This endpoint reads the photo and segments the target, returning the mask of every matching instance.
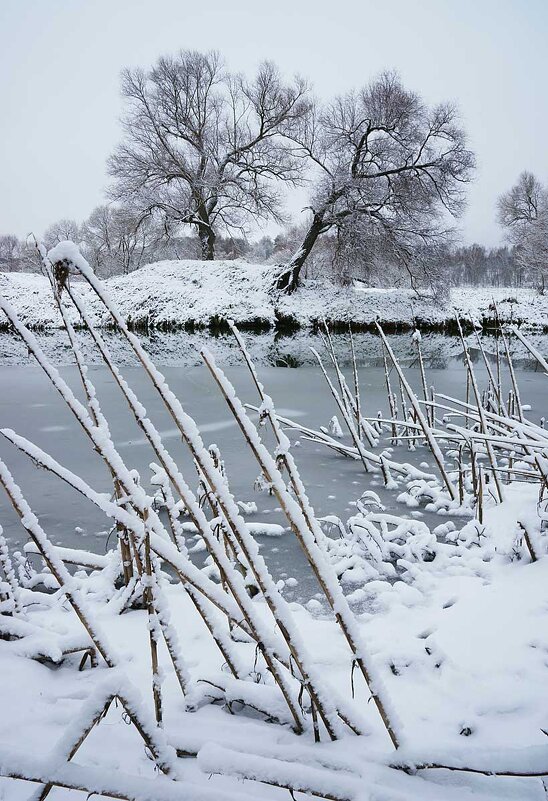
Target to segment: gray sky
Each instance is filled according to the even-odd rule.
[[[119,72],[125,66],[150,65],[159,55],[183,48],[220,50],[233,70],[252,71],[264,58],[275,60],[288,75],[298,72],[312,80],[317,94],[326,98],[362,84],[385,67],[398,69],[406,86],[419,92],[429,102],[452,100],[458,102],[478,163],[477,177],[469,192],[469,208],[462,222],[463,239],[496,246],[503,236],[493,217],[495,201],[524,168],[536,172],[542,180],[548,179],[548,111],[546,82],[548,75],[548,0],[289,0],[191,0],[0,0],[0,233],[39,234],[61,216],[82,220],[102,201],[107,179],[104,162],[119,137]]]

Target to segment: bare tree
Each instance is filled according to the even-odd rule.
[[[543,192],[543,187],[536,177],[531,173],[525,171],[520,174],[515,185],[498,199],[497,206],[497,213],[499,224],[513,232],[518,231],[537,220]]]
[[[540,292],[544,295],[548,265],[548,192],[532,173],[524,171],[519,177],[515,185],[498,199],[497,208],[499,223],[506,228],[509,241],[514,245],[515,263],[521,271],[527,273],[536,284]]]
[[[81,233],[84,249],[97,274],[108,275],[119,273],[127,273],[142,266],[146,261],[154,260],[160,245],[166,237],[166,230],[151,214],[144,216],[137,210],[128,206],[103,205],[94,209],[87,221],[82,226]]]
[[[290,85],[283,82],[276,67],[270,63],[263,63],[253,80],[229,73],[216,52],[181,51],[176,57],[162,57],[149,72],[138,69],[125,69],[122,79],[122,93],[128,104],[124,120],[124,138],[109,161],[109,170],[115,181],[112,194],[115,199],[130,199],[144,211],[158,210],[170,221],[195,226],[201,242],[202,259],[213,259],[216,230],[242,230],[250,217],[282,219],[278,180],[294,184],[301,175],[302,162],[288,146],[285,134],[309,112],[308,90],[304,81],[297,77]]]
[[[289,262],[281,267],[277,280],[278,288],[289,292],[296,288],[302,268],[320,236],[335,229],[340,238],[359,238],[369,246],[374,242],[407,270],[411,285],[416,286],[421,276],[431,277],[429,270],[419,258],[426,245],[442,243],[449,235],[448,218],[459,213],[464,205],[463,186],[470,178],[474,162],[473,154],[467,149],[463,130],[459,124],[455,108],[448,103],[428,108],[417,95],[405,89],[395,73],[385,73],[363,89],[338,98],[329,105],[302,119],[293,140],[314,166],[316,177],[310,208],[311,216],[305,236]]]
[[[75,221],[71,219],[64,218],[49,226],[45,232],[43,238],[45,246],[49,249],[53,247],[60,242],[68,240],[75,242],[76,244],[80,244],[82,240],[81,226]]]
[[[10,234],[0,236],[0,270],[11,272],[20,270],[22,261],[22,245],[17,236]]]

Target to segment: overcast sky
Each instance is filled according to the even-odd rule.
[[[510,185],[524,168],[536,172],[542,180],[548,179],[548,0],[207,0],[0,0],[0,234],[13,232],[22,237],[31,231],[41,234],[54,221],[65,216],[81,221],[103,200],[107,179],[104,163],[120,135],[119,71],[125,66],[150,66],[158,56],[183,48],[220,50],[233,70],[251,71],[265,58],[276,61],[287,75],[298,72],[312,80],[317,94],[325,98],[363,84],[385,67],[398,69],[405,84],[431,102],[452,100],[458,103],[478,164],[476,180],[470,187],[468,210],[461,223],[464,241],[496,245],[503,239],[494,212],[496,197]]]

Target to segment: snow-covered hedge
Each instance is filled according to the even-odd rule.
[[[351,322],[364,328],[373,326],[376,318],[393,327],[410,328],[415,315],[423,327],[441,328],[452,323],[456,309],[464,317],[486,322],[494,318],[494,299],[503,320],[537,326],[548,330],[548,305],[545,298],[530,289],[498,288],[460,288],[452,290],[446,304],[419,298],[410,290],[398,289],[386,290],[340,287],[329,282],[305,281],[297,292],[289,296],[271,291],[272,267],[237,261],[206,262],[184,260],[160,262],[148,265],[126,276],[118,276],[107,280],[108,289],[125,319],[134,325],[152,327],[207,326],[231,319],[242,325],[272,327],[289,323],[310,328],[325,316],[333,324]],[[16,309],[23,322],[30,327],[60,327],[61,323],[53,303],[47,278],[34,274],[0,273],[0,291]],[[82,284],[81,291],[97,323],[107,322],[107,317],[87,285]]]

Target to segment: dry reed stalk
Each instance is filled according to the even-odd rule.
[[[72,488],[79,492],[102,511],[115,520],[119,520],[131,531],[136,539],[142,538],[142,519],[136,515],[132,517],[118,506],[112,503],[106,505],[101,502],[101,496],[80,479],[76,480],[74,474],[66,470],[47,454],[21,437],[3,428],[0,433],[36,463],[59,478]],[[216,586],[208,579],[182,554],[178,551],[174,554],[165,548],[165,543],[155,538],[151,545],[158,556],[171,566],[193,600],[204,598],[235,623],[243,627],[247,634],[253,637],[253,633],[240,618],[240,611],[237,607],[231,608],[217,591]],[[276,658],[289,670],[289,663],[278,654]],[[211,629],[211,622],[205,624]],[[134,522],[139,520],[139,526]],[[178,558],[183,555],[183,560]]]
[[[385,458],[381,455],[381,471],[383,476],[383,480],[386,487],[392,486],[394,485],[394,481],[390,473],[390,469]]]
[[[496,359],[496,370],[497,390],[499,399],[499,405],[498,414],[502,415],[504,408],[503,392],[502,387],[502,378],[500,357],[499,336],[499,331],[497,328],[495,337]]]
[[[359,665],[365,680],[369,687],[370,679],[367,667],[356,651],[356,644],[353,640],[349,618],[352,614],[349,608],[341,607],[340,599],[334,598],[321,568],[323,554],[319,552],[307,542],[297,521],[290,513],[290,504],[272,472],[259,450],[253,443],[243,422],[244,408],[237,409],[226,389],[234,389],[225,381],[220,380],[221,374],[207,354],[201,353],[204,359],[241,429],[267,480],[272,483],[277,499],[285,514],[330,605]],[[231,328],[260,398],[263,412],[268,418],[276,440],[277,448],[289,477],[294,494],[302,513],[309,533],[315,546],[319,546],[324,539],[314,514],[295,462],[289,450],[289,443],[282,431],[271,398],[265,394],[263,385],[258,378],[257,371],[237,327],[231,322]],[[399,744],[389,721],[381,699],[375,698],[380,713],[395,746]],[[380,456],[381,469],[387,484],[392,481],[386,461]]]
[[[238,399],[233,388],[208,352],[202,350],[202,357],[217,384],[241,430],[265,477],[272,485],[279,503],[313,570],[343,632],[356,662],[372,695],[380,715],[394,746],[398,748],[399,740],[387,711],[389,705],[386,698],[382,697],[378,679],[373,683],[370,665],[366,661],[363,650],[358,644],[359,640],[355,619],[336,579],[332,584],[334,572],[325,560],[323,551],[316,545],[322,538],[316,531],[310,532],[309,525],[318,526],[312,514],[307,518],[302,513],[299,503],[294,502],[287,490],[278,467],[262,443],[254,425],[246,414],[243,406]],[[301,493],[301,501],[310,509],[292,457],[286,443],[284,447],[287,463],[295,478],[295,482]],[[270,415],[273,424],[276,418],[273,404],[269,403]],[[333,593],[333,586],[337,591],[337,598]],[[309,537],[306,532],[316,534]]]
[[[479,523],[483,525],[483,499],[484,493],[483,470],[481,463],[478,467],[478,488],[477,497],[478,519]]]
[[[356,427],[360,440],[366,439],[370,447],[374,447],[378,444],[373,427],[365,421],[361,414],[360,408],[361,406],[359,385],[352,333],[350,329],[351,343],[351,348],[353,369],[354,395],[350,389],[342,371],[339,366],[331,336],[327,325],[324,320],[324,325],[326,329],[327,340],[324,339],[324,345],[327,349],[336,372],[341,393],[348,416],[356,418]]]
[[[548,376],[548,363],[544,357],[539,353],[529,341],[521,332],[516,326],[510,326],[510,331],[518,337],[518,338],[526,348],[528,351],[536,360],[545,371]]]
[[[76,399],[57,371],[52,369],[32,334],[21,324],[12,308],[0,297],[0,306],[8,317],[33,354],[90,438],[100,453],[114,469],[124,491],[129,496],[133,496],[132,506],[141,517],[145,511],[154,516],[157,525],[164,531],[162,524],[153,511],[144,492],[139,504],[135,505],[135,495],[138,489],[133,479],[110,441],[111,450],[106,451],[102,436],[98,436],[95,430],[86,417],[84,408]],[[296,731],[302,731],[302,721],[297,701],[293,696],[285,677],[277,665],[276,656],[265,644],[266,636],[260,634],[262,623],[251,606],[242,605],[243,597],[248,601],[244,586],[235,596],[253,637],[259,645],[267,666],[281,690],[294,718]],[[199,528],[206,537],[211,531],[207,523]],[[177,473],[180,486],[183,482],[179,473]],[[119,472],[118,468],[124,469],[124,478]],[[138,559],[138,552],[136,547],[135,554]],[[160,386],[160,395],[164,388]],[[155,550],[161,555],[156,545]],[[141,573],[143,566],[138,566]],[[234,571],[234,579],[238,576]],[[239,618],[233,617],[238,623]],[[195,511],[199,519],[200,514]],[[111,462],[114,457],[115,463]]]
[[[547,436],[546,430],[527,419],[522,424],[516,417],[512,418],[507,415],[501,416],[487,410],[483,410],[484,416],[489,422],[489,427],[494,431],[505,434],[509,431],[525,433],[531,438],[535,438],[540,442],[545,443]],[[470,414],[477,422],[481,422],[477,413],[476,407],[469,405],[468,408],[464,402],[446,395],[442,393],[438,393],[437,397],[447,400],[455,405],[468,409]],[[436,404],[441,408],[446,408],[454,412],[453,407],[444,407],[440,404]]]
[[[400,366],[387,340],[383,330],[378,321],[376,325],[384,345],[403,385],[406,393],[415,413],[440,472],[443,481],[452,500],[457,500],[458,494],[449,477],[446,470],[442,453],[434,437],[417,399],[406,379]]]
[[[25,499],[4,462],[0,458],[0,481],[25,530],[38,549],[45,563],[63,590],[70,604],[99,652],[109,667],[114,667],[115,663],[104,641],[103,636],[89,619],[89,613],[84,611],[84,607],[78,591],[72,588],[74,583],[63,562],[56,555],[53,547]]]
[[[24,618],[26,615],[21,597],[19,582],[10,557],[8,545],[0,524],[0,567],[5,577],[9,594],[4,597],[0,598],[0,601],[9,601],[13,606],[13,611]]]
[[[365,471],[369,472],[368,460],[364,452],[364,448],[361,440],[352,420],[352,413],[348,409],[340,395],[331,381],[323,364],[323,362],[319,354],[314,348],[310,348],[318,363],[329,388],[349,432],[355,448],[363,465]]]
[[[330,448],[344,456],[359,460],[359,454],[350,446],[346,446],[321,431],[316,431],[276,413],[276,418],[282,425],[301,433],[303,439],[318,443]],[[433,474],[424,472],[417,468],[413,467],[406,463],[399,463],[392,460],[387,460],[388,465],[392,471],[413,478],[423,478],[429,480],[434,478]],[[381,465],[380,456],[374,452],[366,451],[367,458],[370,463],[380,469]],[[251,404],[246,404],[246,408],[256,412],[260,412],[260,408],[256,407]],[[391,419],[384,422],[390,423]],[[407,427],[412,424],[406,424]]]
[[[464,499],[464,488],[465,472],[463,464],[463,446],[464,445],[460,444],[458,450],[458,455],[457,462],[458,466],[459,488],[459,501],[462,506]]]
[[[504,346],[505,354],[508,365],[514,396],[515,407],[517,408],[517,416],[521,424],[525,422],[519,388],[515,372],[506,337],[502,329],[500,322],[500,318],[497,306],[495,302],[495,309],[501,337]],[[525,446],[525,452],[530,453]],[[515,414],[516,408],[513,409],[513,414]]]
[[[106,421],[100,411],[93,387],[87,377],[87,370],[78,346],[74,329],[67,316],[62,300],[62,292],[64,288],[68,289],[69,285],[68,281],[61,283],[55,280],[56,269],[60,265],[53,265],[36,242],[36,247],[42,262],[44,270],[49,280],[54,300],[63,322],[75,360],[86,399],[87,406],[95,426],[105,425]],[[117,529],[124,580],[126,586],[130,583],[133,573],[133,564],[129,539],[127,532],[117,524]],[[122,496],[120,485],[111,469],[107,464],[113,483],[115,495],[119,500]]]
[[[407,407],[405,399],[405,393],[403,385],[401,381],[399,381],[400,396],[401,408],[401,416],[403,421],[406,421],[408,418],[408,414]]]
[[[476,402],[477,410],[483,433],[488,434],[489,430],[485,411],[481,403],[481,399],[475,375],[467,346],[462,330],[460,320],[457,315],[456,319],[459,335],[464,351],[465,359],[470,378],[471,384]],[[486,448],[488,457],[494,472],[497,469],[497,463],[495,455],[490,442],[486,440]],[[495,483],[499,500],[501,503],[504,497],[501,483],[496,472],[494,473]]]
[[[468,406],[470,401],[470,375],[468,369],[466,369],[466,391],[465,400],[466,406]],[[469,416],[465,415],[465,423],[468,427],[468,417]]]
[[[130,538],[127,531],[120,523],[116,522],[119,539],[124,576],[127,586],[133,576],[133,562],[131,558],[130,544],[132,545],[139,574],[142,582],[144,574],[147,577],[143,594],[149,620],[149,636],[153,677],[153,692],[156,721],[160,726],[162,719],[162,707],[158,660],[157,629],[158,625],[163,636],[181,691],[185,694],[186,686],[181,659],[175,648],[168,626],[156,615],[154,594],[160,592],[157,586],[153,594],[150,555],[150,538],[146,533],[144,542],[145,562],[144,567],[136,540]],[[50,280],[57,307],[61,315],[77,365],[90,413],[95,427],[108,425],[102,412],[93,386],[87,377],[87,371],[78,346],[74,329],[68,318],[56,282]],[[111,465],[104,459],[111,476],[115,490],[115,497],[120,501],[123,496],[121,485]],[[142,514],[146,530],[147,510]]]
[[[331,335],[327,323],[324,318],[323,323],[325,330],[325,337],[320,333],[321,338],[330,358],[335,370],[340,391],[340,396],[343,402],[348,418],[356,417],[356,427],[360,441],[364,435],[370,447],[374,447],[377,443],[374,430],[370,425],[365,422],[359,411],[360,400],[359,397],[359,387],[357,371],[355,360],[355,354],[353,350],[353,339],[351,339],[351,346],[353,357],[353,369],[354,385],[356,394],[352,394],[345,377],[339,365]]]
[[[426,375],[422,353],[421,345],[421,341],[419,337],[414,338],[417,348],[417,353],[418,357],[421,380],[423,392],[423,397],[425,402],[429,401],[429,396],[426,379]],[[432,427],[434,423],[433,419],[430,419],[430,410],[431,409],[427,408],[427,421]]]
[[[264,639],[259,633],[257,622],[250,614],[250,608],[243,605],[243,590],[235,585],[234,578],[230,576],[229,565],[220,563],[218,550],[212,547],[214,536],[189,487],[184,481],[173,460],[161,442],[161,438],[151,422],[146,416],[146,412],[121,376],[111,357],[107,347],[91,322],[80,300],[68,289],[70,296],[116,382],[127,402],[136,420],[169,478],[182,499],[191,519],[203,538],[225,582],[239,606],[253,638],[260,644]],[[296,726],[301,726],[300,717],[297,708],[291,700],[291,695],[283,677],[274,662],[274,656],[267,648],[262,651],[269,670],[274,677],[287,701],[291,703]],[[237,676],[237,671],[233,660],[229,654],[226,641],[211,626],[211,621],[204,614],[204,608],[197,599],[196,594],[192,592],[191,597],[217,644],[232,672]]]
[[[518,382],[516,377],[512,359],[509,350],[508,344],[505,335],[501,329],[501,337],[503,344],[510,375],[514,399],[514,405],[513,414],[517,413],[517,417],[522,424],[524,421],[522,406]]]
[[[265,567],[263,572],[259,571],[256,563],[258,559],[264,566],[264,561],[257,555],[253,558],[248,550],[253,541],[249,537],[245,522],[231,496],[223,491],[219,474],[213,464],[211,457],[206,451],[195,423],[184,411],[180,403],[170,390],[164,376],[152,363],[135,336],[130,333],[124,320],[105,294],[100,283],[90,270],[89,265],[76,265],[103,303],[131,347],[160,396],[212,491],[216,492],[221,510],[231,537],[236,541],[249,564],[274,618],[294,660],[298,667],[329,734],[332,738],[336,736],[334,726],[337,720],[331,716],[327,718],[324,708],[325,704],[318,700],[326,695],[317,692],[310,677],[310,667],[305,668],[303,664],[304,658],[297,653],[296,647],[288,629],[288,623],[293,627],[293,622],[290,616],[284,619],[278,608],[280,604],[285,605],[274,582]],[[296,718],[295,722],[298,729],[303,728],[300,716],[293,704],[291,710]],[[285,698],[291,705],[291,695],[281,688]],[[271,671],[276,670],[274,663],[270,666]]]
[[[339,388],[340,396],[343,402],[348,415],[354,414],[354,412],[346,385],[346,381],[338,363],[332,339],[326,320],[324,318],[323,323],[325,334],[319,331],[320,337],[334,368]]]
[[[349,322],[349,334],[351,354],[354,388],[355,405],[356,415],[356,424],[360,427],[362,418],[362,414],[361,410],[362,408],[360,388],[358,372],[356,358],[352,328]]]
[[[471,464],[471,472],[473,491],[474,497],[477,497],[478,490],[477,471],[477,456],[474,444],[471,440],[469,443]]]
[[[538,558],[528,526],[528,524],[518,519],[518,525],[521,529],[523,531],[524,541],[531,560],[531,562],[536,562]]]
[[[392,392],[386,356],[386,350],[383,345],[383,360],[385,380],[388,400],[392,420],[391,429],[392,434],[391,443],[393,445],[397,445],[398,441],[397,433],[397,429],[394,421],[397,419],[397,412],[395,406],[394,395]]]
[[[108,694],[97,711],[91,713],[88,718],[84,718],[81,729],[75,739],[67,744],[63,749],[62,757],[67,764],[71,761],[94,728],[106,715],[113,701],[120,701],[123,709],[128,716],[135,719],[139,725],[134,726],[148,749],[155,748],[147,731],[146,723],[139,721],[139,716],[134,711],[130,713],[129,704],[122,694]],[[37,789],[30,797],[28,801],[44,801],[57,783],[47,782],[41,789]],[[171,771],[166,764],[163,773],[169,775]]]
[[[490,383],[496,398],[499,409],[499,413],[502,406],[502,397],[499,393],[499,385],[494,376],[479,334],[477,330],[474,326],[472,319],[470,321],[474,330],[476,341],[482,357]]]
[[[118,665],[111,646],[107,646],[105,637],[91,617],[82,600],[78,589],[74,587],[74,582],[63,563],[56,555],[53,547],[25,499],[4,462],[0,459],[0,481],[25,530],[37,547],[49,569],[58,582],[75,613],[87,632],[96,649],[100,653],[108,667],[113,668]],[[165,763],[159,751],[148,737],[147,744],[156,763],[161,770],[166,773],[170,773],[170,766]],[[132,711],[128,710],[129,717],[142,736],[147,735],[137,717]]]
[[[148,622],[149,644],[151,656],[152,682],[152,688],[154,704],[155,716],[157,724],[161,726],[163,717],[162,708],[162,701],[161,682],[159,670],[158,651],[158,624],[156,611],[154,607],[152,585],[153,579],[150,546],[150,534],[146,530],[144,547],[145,555],[145,569],[146,581],[143,595],[147,610]],[[147,517],[145,516],[144,520],[146,528]]]

